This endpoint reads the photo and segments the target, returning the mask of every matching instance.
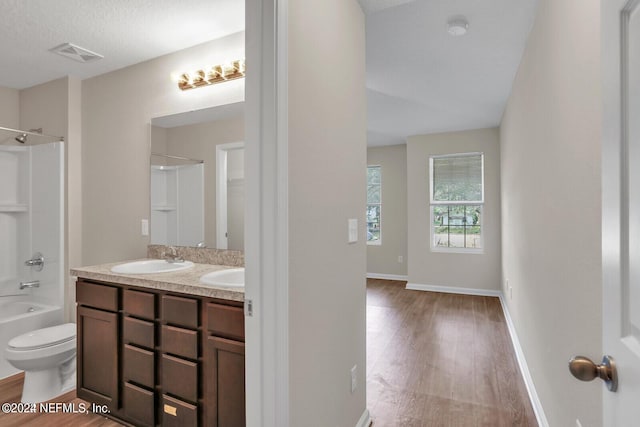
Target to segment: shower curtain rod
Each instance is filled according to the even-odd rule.
[[[184,160],[199,163],[204,163],[204,160],[196,159],[171,155],[164,154],[152,152],[151,155],[159,156],[173,159]]]
[[[30,135],[47,137],[60,139],[60,141],[64,141],[64,137],[60,136],[46,134],[16,129],[9,128],[0,126],[0,130],[4,130],[17,133]]]

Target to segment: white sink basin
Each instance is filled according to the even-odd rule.
[[[144,260],[140,261],[136,261],[117,265],[111,268],[111,271],[115,273],[126,274],[143,274],[162,273],[179,271],[193,267],[194,263],[189,261],[177,262],[169,262],[165,260]]]
[[[200,283],[213,286],[238,287],[244,287],[244,268],[235,268],[233,269],[227,269],[211,272],[200,277]]]

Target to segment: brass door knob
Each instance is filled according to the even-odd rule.
[[[605,355],[600,365],[596,365],[593,361],[586,357],[582,356],[576,356],[569,361],[569,369],[573,376],[582,381],[591,381],[596,378],[601,378],[605,383],[609,391],[614,392],[617,390],[618,381],[617,376],[617,372],[614,359],[611,356]]]

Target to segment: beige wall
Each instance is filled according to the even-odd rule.
[[[288,124],[289,300],[290,425],[316,427],[354,427],[366,408],[365,394],[366,362],[365,352],[366,246],[365,240],[366,134],[365,55],[364,17],[357,0],[291,0],[288,11]],[[358,218],[359,242],[347,244],[347,222],[348,218]],[[359,386],[355,393],[350,393],[350,369],[357,364]]]
[[[204,174],[205,184],[205,241],[208,247],[216,248],[216,145],[244,141],[244,117],[230,119],[220,120],[214,122],[197,124],[166,129],[166,154],[186,157],[194,159],[204,160],[205,170]]]
[[[369,166],[381,165],[382,195],[382,208],[381,221],[382,237],[380,245],[367,245],[367,273],[377,274],[407,276],[407,270],[407,153],[406,145],[367,148],[367,162]],[[399,256],[403,256],[403,262],[398,261]]]
[[[19,128],[20,123],[19,120],[19,90],[4,87],[0,87],[0,126],[14,129]]]
[[[601,353],[601,224],[600,139],[601,135],[600,24],[600,4],[598,0],[575,1],[540,0],[535,21],[501,125],[503,248],[503,277],[513,288],[513,297],[507,303],[550,426],[574,426],[578,417],[584,426],[602,426],[601,395],[603,384],[577,382],[567,371],[567,360],[578,353],[598,357]]]
[[[501,241],[500,234],[500,161],[498,129],[481,129],[468,131],[415,136],[408,138],[407,149],[408,215],[408,254],[410,261],[408,267],[408,279],[410,284],[469,288],[487,290],[500,290]],[[467,152],[484,152],[484,171],[485,201],[483,209],[483,238],[484,250],[482,254],[469,254],[433,252],[430,247],[430,214],[429,207],[430,197],[429,156],[434,155],[461,153]]]
[[[183,92],[171,78],[172,74],[201,66],[207,63],[216,64],[232,58],[244,58],[244,32],[233,35],[116,71],[82,81],[83,193],[83,263],[88,265],[144,257],[149,238],[141,235],[141,219],[149,218],[149,184],[150,118],[242,101],[244,97],[244,79]]]

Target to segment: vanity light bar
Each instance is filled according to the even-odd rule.
[[[182,90],[187,90],[233,80],[245,77],[245,59],[237,60],[220,65],[216,65],[206,69],[201,69],[191,73],[183,73],[178,82],[178,87]]]

